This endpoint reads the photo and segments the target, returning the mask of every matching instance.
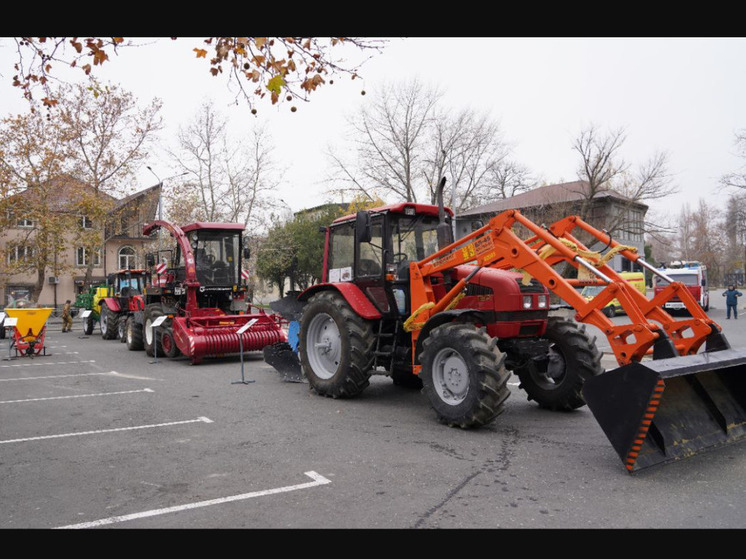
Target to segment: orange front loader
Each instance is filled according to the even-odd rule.
[[[515,270],[523,274],[526,282],[533,278],[574,309],[576,321],[596,326],[606,335],[620,367],[587,379],[583,386],[583,397],[629,472],[687,457],[704,450],[742,440],[746,424],[746,351],[731,349],[718,324],[708,317],[683,284],[673,281],[640,258],[633,247],[625,247],[576,216],[567,217],[548,227],[538,226],[516,210],[508,210],[491,219],[487,225],[424,259],[410,264],[412,315],[407,325],[412,334],[414,372],[419,372],[423,365],[416,362],[420,346],[418,339],[433,318],[456,305],[472,277],[483,269]],[[664,290],[649,299],[627,282],[606,263],[617,253],[671,282]],[[443,295],[441,274],[468,264],[474,265],[471,274],[464,276]],[[676,320],[662,308],[674,296],[684,302],[691,318]],[[604,314],[603,307],[616,298],[626,314],[627,323],[617,325]],[[608,248],[604,254],[590,251],[573,233],[576,228],[586,237],[599,241]],[[596,297],[587,301],[575,288],[586,285],[606,286]],[[554,268],[564,264],[577,269],[577,278],[569,279]],[[523,241],[512,229],[517,223],[529,230],[529,238]]]

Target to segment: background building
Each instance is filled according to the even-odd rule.
[[[122,268],[136,268],[144,265],[144,247],[151,239],[142,235],[142,225],[155,219],[160,199],[161,185],[156,185],[119,200],[101,192],[94,192],[92,188],[65,176],[44,187],[44,197],[32,187],[5,200],[6,226],[0,233],[0,308],[18,299],[29,299],[41,271],[33,265],[42,247],[37,237],[43,229],[40,222],[62,214],[67,215],[66,225],[58,230],[59,240],[52,256],[46,259],[50,263],[42,270],[44,285],[36,302],[45,306],[60,306],[68,299],[72,300],[89,285],[105,281],[106,275]],[[87,215],[81,204],[81,199],[94,200],[106,211],[97,213],[93,210]],[[94,250],[85,238],[104,239]],[[36,211],[42,203],[47,213],[43,214]],[[94,232],[99,235],[86,237]],[[99,216],[92,219],[91,214]]]
[[[518,209],[524,215],[536,223],[548,225],[569,215],[585,215],[585,221],[600,230],[607,230],[615,240],[621,244],[637,248],[638,254],[644,257],[644,220],[649,206],[631,200],[612,190],[595,193],[591,199],[589,195],[590,185],[585,181],[570,182],[543,186],[511,197],[463,211],[456,218],[456,238],[460,238],[468,234],[475,228],[487,223],[490,218],[508,209]],[[625,258],[620,255],[615,255],[608,264],[616,271],[641,271],[640,267],[632,264]],[[606,246],[596,242],[587,248],[596,251],[603,250]],[[581,241],[586,242],[583,238],[576,234]]]

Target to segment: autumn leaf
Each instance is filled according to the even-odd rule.
[[[270,79],[267,85],[267,89],[273,94],[272,97],[274,101],[275,97],[280,95],[282,87],[285,86],[285,82],[283,78],[278,75]]]
[[[205,49],[201,49],[195,48],[193,49],[196,54],[196,57],[199,58],[205,58],[207,54],[207,52]]]
[[[255,40],[255,44],[257,48],[262,49],[264,46],[266,42],[266,37],[256,37]]]

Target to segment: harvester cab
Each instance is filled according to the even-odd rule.
[[[633,247],[624,246],[574,215],[547,226],[539,226],[516,210],[507,210],[456,242],[448,232],[448,214],[441,205],[395,204],[340,218],[327,227],[323,282],[306,289],[288,309],[299,318],[297,354],[302,371],[315,393],[336,398],[356,396],[368,386],[371,374],[389,374],[397,384],[421,385],[440,422],[466,429],[492,422],[504,409],[509,374],[515,373],[529,399],[546,409],[571,411],[587,404],[629,473],[678,460],[746,437],[746,351],[732,349],[718,324],[710,319],[685,285],[646,263]],[[607,264],[617,254],[661,278],[666,285],[651,299]],[[584,324],[595,326],[606,336],[619,367],[604,372],[601,352]],[[691,317],[677,321],[665,311],[666,301],[679,299]],[[575,311],[573,319],[550,312],[550,294]],[[603,309],[614,300],[627,319],[613,323]],[[578,289],[590,285],[603,288],[587,300]],[[605,246],[604,254],[589,249],[579,238]],[[276,359],[283,367],[292,361]]]
[[[242,224],[197,222],[181,227],[166,221],[158,220],[144,226],[143,231],[147,236],[164,228],[176,242],[171,262],[161,260],[160,254],[147,259],[153,268],[151,284],[144,291],[142,298],[143,308],[132,315],[125,328],[126,343],[131,350],[144,349],[149,356],[158,355],[173,358],[183,354],[194,364],[198,363],[206,356],[219,356],[246,351],[261,351],[264,346],[286,340],[281,319],[261,311],[250,313],[249,289],[242,261],[248,260],[249,250],[244,245],[243,232],[245,228]],[[166,319],[156,331],[152,326],[158,317],[166,315]],[[251,320],[251,326],[242,329]]]

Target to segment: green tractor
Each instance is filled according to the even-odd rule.
[[[108,295],[108,289],[106,284],[92,286],[86,291],[77,295],[76,299],[73,306],[81,311],[90,310],[89,315],[84,319],[83,330],[85,335],[92,335],[95,326],[100,320],[101,305],[100,300]]]

